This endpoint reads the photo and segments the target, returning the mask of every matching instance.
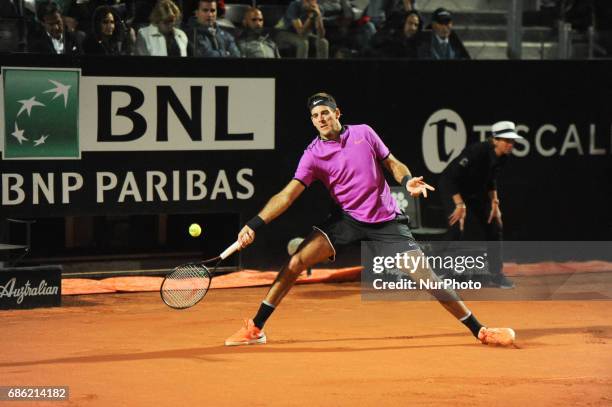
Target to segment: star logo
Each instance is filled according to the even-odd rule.
[[[45,143],[45,140],[50,136],[48,135],[41,135],[40,139],[34,140],[34,147],[36,147],[40,145]]]
[[[49,79],[49,82],[53,83],[56,87],[45,91],[42,93],[46,93],[55,92],[55,94],[52,99],[53,100],[58,97],[63,95],[64,101],[64,107],[68,106],[67,105],[68,99],[68,92],[71,87],[71,85],[66,85],[56,81]]]
[[[28,139],[27,138],[23,136],[24,130],[20,130],[18,127],[17,122],[15,122],[15,130],[11,135],[17,139],[20,145],[21,145],[23,141],[28,141]]]
[[[17,101],[23,105],[21,107],[17,114],[17,118],[24,110],[27,111],[29,117],[31,115],[31,111],[34,106],[45,106],[44,104],[37,101],[34,95],[30,99]]]
[[[79,70],[65,68],[59,69],[9,68],[3,67],[0,78],[3,82],[3,100],[4,112],[3,139],[2,159],[80,159],[79,136],[79,86],[80,74]]]

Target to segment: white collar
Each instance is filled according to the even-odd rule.
[[[434,32],[434,36],[438,42],[438,43],[443,44],[448,44],[449,42],[449,38],[444,39],[440,37],[436,34]]]
[[[63,42],[64,38],[64,33],[61,34],[59,39],[54,38],[49,32],[45,31],[46,33],[52,41],[61,42]]]

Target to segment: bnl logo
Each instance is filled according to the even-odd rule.
[[[5,159],[52,158],[80,158],[78,128],[79,107],[78,98],[80,72],[76,70],[16,69],[8,68],[2,71],[4,95],[4,143],[3,150]]]
[[[432,114],[424,125],[422,137],[422,145],[424,161],[429,171],[433,173],[441,173],[448,164],[462,151],[466,144],[467,138],[467,134],[464,122],[458,114],[452,110],[448,109],[441,109]]]

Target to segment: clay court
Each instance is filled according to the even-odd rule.
[[[251,316],[268,287],[212,289],[202,303],[184,311],[171,310],[162,303],[157,292],[118,293],[64,296],[61,308],[4,311],[0,313],[3,323],[3,351],[0,355],[0,369],[3,385],[69,386],[70,399],[52,405],[83,406],[173,406],[180,405],[235,406],[336,406],[465,405],[469,406],[556,405],[608,406],[612,404],[612,303],[600,300],[596,291],[609,286],[610,273],[590,273],[572,277],[574,289],[560,296],[574,300],[556,301],[471,301],[467,303],[483,323],[513,327],[517,333],[516,348],[491,347],[480,344],[435,301],[363,301],[358,282],[299,285],[293,289],[265,328],[269,344],[243,347],[223,347],[223,340],[237,329],[243,317]],[[529,277],[515,277],[518,287],[512,294],[519,297]],[[19,406],[48,404],[16,401]]]

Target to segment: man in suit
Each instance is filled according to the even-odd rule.
[[[431,30],[424,31],[419,37],[418,41],[417,54],[417,59],[451,60],[456,59],[470,59],[470,55],[457,35],[452,29],[453,25],[452,16],[449,10],[442,8],[437,8],[432,15],[432,21],[430,26]]]
[[[40,29],[35,31],[30,37],[28,41],[28,48],[29,52],[45,54],[59,54],[74,55],[83,54],[82,50],[81,41],[77,39],[75,34],[66,30],[65,29],[62,15],[58,5],[53,1],[46,1],[39,4],[37,8],[37,18],[41,25]]]

